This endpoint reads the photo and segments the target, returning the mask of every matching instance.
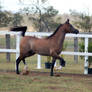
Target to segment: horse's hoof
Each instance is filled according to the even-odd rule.
[[[28,75],[29,73],[29,71],[27,70],[22,70],[24,71],[20,74],[24,75]]]
[[[21,73],[17,72],[15,73],[19,75]]]
[[[50,76],[53,76],[53,74],[50,74]]]
[[[55,77],[60,77],[60,74],[56,74],[58,75],[55,75]]]

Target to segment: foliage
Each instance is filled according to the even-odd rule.
[[[0,11],[0,27],[2,27],[13,26],[11,25],[16,26],[20,25],[22,20],[23,20],[23,17],[19,14],[21,13],[16,13],[14,14],[10,12],[6,11]]]
[[[35,17],[35,16],[28,18],[33,21],[33,24],[35,24],[35,28],[36,28],[40,29],[37,31],[48,31],[48,32],[56,28],[59,23],[60,25],[61,20],[60,22],[61,18],[60,17],[56,18],[56,19],[55,21],[55,17],[58,13],[58,11],[51,6],[50,7],[44,8],[43,9],[44,12],[43,13],[40,9],[40,14],[39,15]],[[56,21],[59,20],[58,22]]]
[[[23,18],[22,17],[20,14],[21,13],[16,13],[14,14],[9,11],[10,12],[6,11],[2,11],[2,6],[0,6],[0,27],[6,27],[11,25],[16,26],[20,25]]]
[[[21,25],[21,20],[22,22],[23,18],[20,14],[21,13],[15,13],[13,19],[12,20],[13,26],[17,26]]]
[[[25,7],[22,11],[28,15],[31,15],[27,17],[29,17],[29,21],[30,19],[32,23],[33,21],[34,27],[35,27],[37,31],[50,31],[56,28],[57,26],[60,22],[61,18],[59,16],[55,21],[54,18],[58,13],[58,11],[51,6],[49,6],[46,4],[48,0],[34,0],[36,1],[32,1],[31,4],[30,2],[31,6]],[[59,22],[57,22],[58,19]]]
[[[58,16],[55,20],[55,17],[58,13],[59,12],[52,7],[53,6],[48,6],[47,3],[48,0],[32,0],[28,3],[30,3],[28,6],[23,9],[22,9],[17,13],[14,14],[10,12],[2,11],[2,7],[0,7],[0,25],[1,27],[12,26],[17,26],[21,25],[21,21],[23,21],[23,16],[20,14],[24,14],[24,15],[26,14],[30,22],[31,19],[31,23],[32,21],[34,26],[37,30],[38,31],[50,31],[54,29],[54,31],[57,26],[61,21],[60,22],[61,18],[59,17]],[[18,1],[22,4],[20,5],[25,4],[26,0],[20,0]]]
[[[78,19],[79,18],[78,20],[77,18],[74,22],[74,24],[79,28],[83,30],[81,31],[87,32],[91,32],[92,24],[91,20],[91,16],[90,16],[88,12],[88,14],[84,12],[82,13],[75,11],[71,11],[73,10],[70,11],[71,15],[76,17],[76,15]]]
[[[10,22],[12,19],[8,14],[8,13],[1,11],[0,14],[0,27],[4,27],[8,26]]]
[[[92,23],[89,21],[91,21],[90,16],[82,14],[81,16],[80,14],[80,18],[83,20],[80,22],[79,23],[80,27],[85,30],[86,33],[86,31],[89,32],[91,31]]]
[[[89,13],[85,13],[84,11],[84,13],[80,13],[76,11],[70,11],[71,15],[77,17],[77,19],[75,19],[74,24],[79,28],[83,30],[81,31],[88,32],[90,33],[92,28],[91,15],[90,17]],[[88,52],[92,52],[92,43],[91,39],[89,39]],[[83,41],[80,45],[80,49],[78,49],[82,52],[84,52],[85,45],[84,47]],[[89,63],[90,65],[92,61],[92,57],[90,55],[88,58]],[[85,41],[83,39],[80,40]],[[80,57],[83,58],[83,56]]]
[[[80,52],[84,52],[85,51],[85,47],[83,42],[80,42],[82,43],[78,46],[80,46],[79,50]],[[91,52],[92,54],[92,40],[88,45],[88,52]],[[89,56],[88,59],[89,65],[91,65],[92,61],[92,56]],[[85,57],[81,56],[82,59]]]

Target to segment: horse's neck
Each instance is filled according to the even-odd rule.
[[[65,38],[65,32],[60,30],[58,30],[58,31],[55,35],[55,40],[56,38],[57,45],[62,46]]]

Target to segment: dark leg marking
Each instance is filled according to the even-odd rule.
[[[18,58],[16,61],[16,74],[19,74],[19,65],[20,61],[21,61],[19,57]]]
[[[53,76],[53,70],[56,59],[54,57],[52,60],[51,72],[50,75]]]

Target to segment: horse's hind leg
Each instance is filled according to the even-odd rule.
[[[24,70],[28,70],[28,67],[26,61],[25,63],[25,58],[31,56],[35,54],[31,49],[25,56],[26,57],[22,59],[22,60],[24,64]]]
[[[53,57],[51,69],[51,74],[49,75],[53,76],[53,70],[56,59],[54,58]]]
[[[19,64],[22,59],[24,64],[25,65],[27,65],[25,61],[25,58],[31,56],[35,54],[32,50],[30,51],[29,52],[25,54],[21,54],[16,61],[16,73],[19,74]],[[27,67],[27,66],[24,67],[28,68]]]
[[[18,59],[16,61],[16,73],[19,74],[19,64],[21,60],[19,56]]]

